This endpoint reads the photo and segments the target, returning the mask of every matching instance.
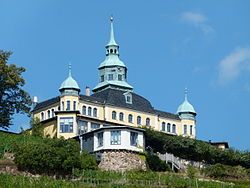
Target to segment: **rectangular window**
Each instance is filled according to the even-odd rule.
[[[120,74],[118,74],[118,80],[121,81],[122,81],[122,75]]]
[[[91,123],[91,130],[94,130],[100,128],[100,124],[95,123]]]
[[[67,101],[67,106],[66,111],[70,111],[70,101]]]
[[[137,146],[138,140],[138,133],[134,132],[131,132],[130,135],[130,142],[131,146]]]
[[[73,109],[75,112],[76,108],[76,101],[74,101],[73,104]]]
[[[104,75],[102,75],[101,78],[101,82],[104,82]]]
[[[190,135],[193,135],[193,127],[194,126],[190,125]]]
[[[187,125],[184,125],[184,133],[186,136],[187,132]]]
[[[83,121],[79,120],[78,123],[78,134],[80,135],[88,131],[88,125],[86,124],[89,124],[85,121]]]
[[[98,147],[104,146],[103,145],[103,132],[101,132],[97,134],[98,142]]]
[[[60,132],[63,133],[72,133],[73,131],[73,117],[63,117],[61,118],[60,119]]]
[[[120,145],[121,143],[121,131],[111,131],[111,145]]]
[[[108,80],[113,80],[113,74],[108,74]]]
[[[64,111],[64,102],[62,102],[62,111]]]

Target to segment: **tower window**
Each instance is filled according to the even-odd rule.
[[[113,49],[110,49],[110,53],[113,53]]]
[[[73,110],[76,110],[76,101],[74,101],[73,104]]]
[[[184,129],[183,132],[186,136],[187,132],[187,125],[184,125]]]
[[[116,120],[116,111],[112,111],[112,119],[115,120]]]
[[[113,74],[108,74],[108,80],[113,80]]]
[[[164,122],[162,122],[162,131],[165,131],[166,129],[166,123]]]
[[[121,81],[122,81],[122,75],[120,74],[118,74],[118,80]]]
[[[116,48],[114,51],[115,55],[117,52]]]
[[[122,121],[124,121],[124,115],[121,111],[119,115],[119,120]]]
[[[133,115],[131,114],[129,114],[128,118],[128,122],[131,123],[133,123]]]
[[[141,125],[141,117],[139,116],[137,116],[137,124],[140,125]]]
[[[64,102],[62,102],[62,111],[64,111]]]
[[[66,111],[70,111],[70,101],[67,101],[67,106]]]
[[[104,75],[102,75],[101,78],[101,82],[104,82]]]
[[[194,126],[190,125],[190,135],[193,135],[193,127]]]
[[[146,118],[146,126],[150,126],[150,118]]]

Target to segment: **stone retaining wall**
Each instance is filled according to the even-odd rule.
[[[100,154],[100,158],[101,160],[99,164],[99,168],[103,170],[112,170],[117,171],[136,170],[146,170],[146,163],[140,155],[136,153],[134,153],[127,151],[105,151]]]

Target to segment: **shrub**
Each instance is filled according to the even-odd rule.
[[[187,168],[187,175],[190,179],[194,179],[196,175],[197,171],[196,168],[191,165],[188,165]]]
[[[211,165],[203,169],[202,172],[205,175],[209,177],[220,179],[229,178],[240,179],[249,178],[249,176],[247,174],[247,170],[244,168],[240,166],[232,166],[220,164],[214,164],[216,165]]]
[[[87,151],[83,151],[80,156],[80,168],[86,170],[95,170],[99,167],[98,166],[94,157],[87,153]]]
[[[158,156],[153,154],[147,153],[146,156],[146,161],[150,170],[155,171],[159,171],[157,172],[164,171],[171,171],[171,170],[168,164],[166,164],[166,162],[161,160]]]
[[[28,143],[18,145],[16,149],[15,158],[15,162],[19,168],[33,172],[38,173],[54,173],[59,172],[65,174],[71,173],[73,167],[80,168],[80,160],[79,147],[76,141],[71,140],[55,139],[45,138],[40,142],[26,142]]]

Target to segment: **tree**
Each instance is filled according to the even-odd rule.
[[[23,67],[17,67],[16,65],[12,64],[7,65],[7,62],[9,58],[12,53],[10,52],[6,52],[2,50],[0,50],[0,126],[1,128],[8,129],[9,127],[12,123],[11,122],[13,114],[18,113],[24,113],[28,114],[30,110],[31,103],[31,99],[28,93],[21,88],[25,85],[25,81],[21,75],[25,70]]]
[[[43,131],[41,127],[40,119],[36,117],[37,118],[31,118],[31,119],[30,123],[32,132],[30,133],[34,136],[37,136],[42,137],[43,135]]]

